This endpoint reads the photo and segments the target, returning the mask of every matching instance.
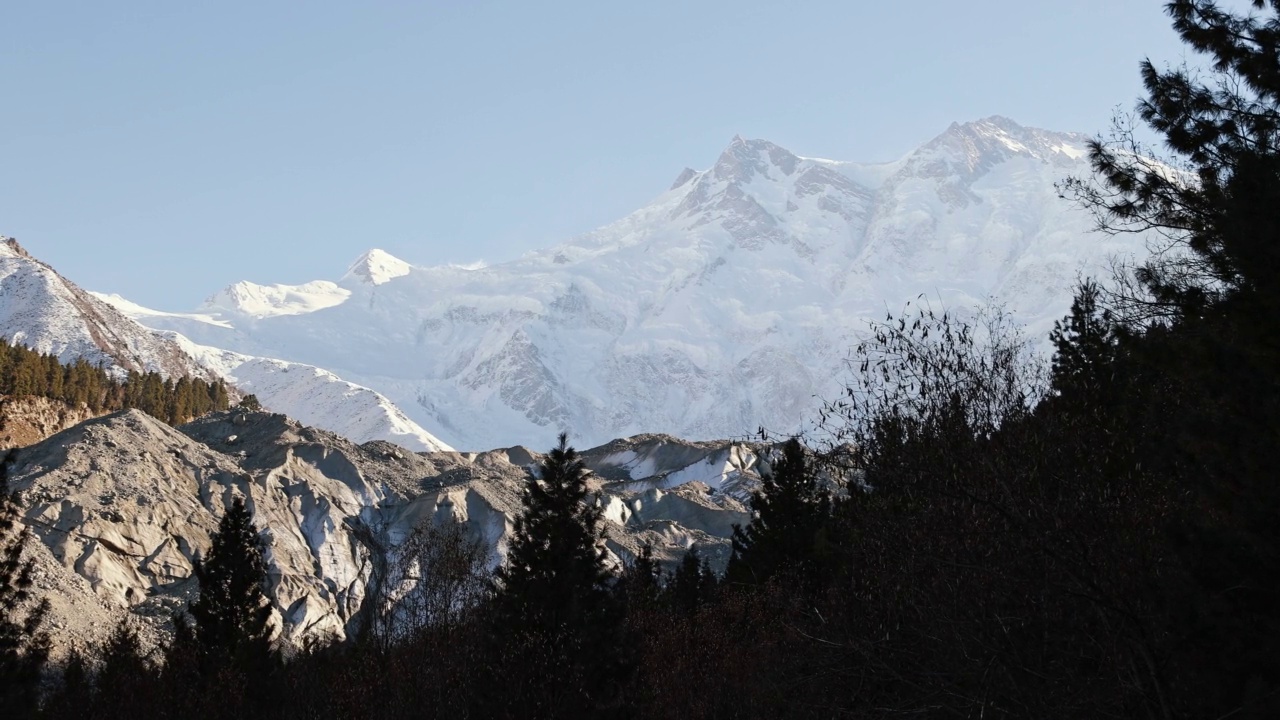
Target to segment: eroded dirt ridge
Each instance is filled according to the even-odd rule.
[[[174,611],[181,609],[194,593],[193,560],[207,551],[220,517],[236,497],[245,498],[268,546],[269,589],[275,620],[285,641],[296,644],[312,637],[344,637],[358,630],[362,608],[378,592],[379,568],[413,530],[425,523],[462,523],[469,537],[482,539],[491,566],[502,562],[527,469],[541,455],[521,446],[478,453],[414,453],[381,440],[358,446],[335,434],[303,426],[281,415],[235,411],[216,413],[176,429],[132,409],[84,422],[41,442],[9,453],[11,488],[40,541],[27,551],[38,560],[37,587],[52,602],[51,627],[57,650],[102,639],[122,617],[133,616],[152,640],[162,635]],[[607,520],[607,545],[614,563],[623,562],[648,541],[659,559],[673,564],[692,546],[721,566],[727,561],[732,525],[749,520],[744,501],[757,483],[760,460],[750,446],[729,442],[688,442],[667,436],[647,435],[617,441],[583,452]]]

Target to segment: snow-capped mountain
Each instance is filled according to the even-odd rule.
[[[269,409],[290,415],[312,425],[343,434],[356,441],[387,440],[420,451],[449,450],[448,446],[419,426],[384,396],[319,368],[201,346],[177,334],[149,329],[130,318],[148,311],[117,296],[99,296],[85,291],[27,252],[12,238],[0,238],[0,337],[58,357],[65,362],[83,358],[118,372],[155,371],[172,378],[187,375],[209,379],[221,377],[243,392],[256,394]],[[287,311],[294,296],[281,292],[262,302],[277,312]],[[240,304],[252,306],[252,296],[243,296]],[[219,322],[208,315],[198,317],[200,322]],[[321,288],[313,294],[323,298],[323,283],[313,283]],[[316,301],[305,312],[323,303]]]
[[[817,399],[837,393],[845,358],[866,322],[922,294],[957,310],[997,298],[1036,335],[1066,312],[1077,274],[1099,271],[1108,256],[1138,250],[1142,238],[1112,238],[1090,233],[1091,218],[1056,195],[1055,181],[1089,173],[1084,136],[1032,129],[997,117],[954,126],[896,163],[863,164],[802,157],[766,141],[734,138],[710,170],[681,172],[673,186],[645,207],[604,228],[513,261],[480,268],[415,267],[374,249],[337,281],[294,286],[238,284],[215,295],[197,313],[181,315],[135,309],[132,316],[151,327],[179,332],[200,344],[321,367],[385,395],[412,418],[456,446],[479,449],[523,443],[544,444],[562,428],[586,445],[643,432],[666,432],[690,438],[743,436],[761,425],[786,432],[812,416]]]
[[[0,237],[0,336],[38,351],[55,355],[65,363],[82,358],[122,374],[128,371],[159,372],[167,376],[191,375],[211,379],[212,375],[175,343],[140,325],[109,304],[86,292],[31,255],[12,238]]]
[[[414,451],[433,452],[448,451],[453,449],[422,428],[384,396],[370,389],[345,380],[326,370],[309,365],[247,355],[196,344],[179,334],[171,333],[172,339],[202,364],[246,393],[253,393],[269,409],[289,416],[305,424],[327,430],[359,442],[383,439]]]

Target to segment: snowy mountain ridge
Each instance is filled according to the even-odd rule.
[[[70,363],[81,358],[121,376],[130,371],[157,372],[171,379],[187,375],[208,379],[220,377],[244,393],[255,393],[269,408],[350,437],[356,441],[389,440],[416,451],[437,451],[451,449],[409,418],[389,400],[374,391],[342,379],[320,368],[201,346],[176,333],[151,330],[131,317],[169,317],[166,313],[149,310],[117,296],[96,295],[85,291],[33,256],[11,238],[0,238],[0,335],[11,342],[22,344]],[[300,304],[293,293],[279,292],[275,294],[249,293],[238,295],[239,301],[258,303],[252,307],[267,314],[294,311]],[[208,314],[172,315],[182,320],[231,328],[231,324]],[[334,283],[313,283],[302,287],[323,290]]]
[[[120,376],[129,371],[158,372],[167,376],[189,375],[209,379],[212,375],[174,343],[137,324],[111,305],[86,292],[57,273],[53,268],[31,256],[15,239],[0,236],[0,334],[12,343],[20,343],[40,352],[55,355],[66,364],[82,358]]]
[[[130,311],[142,324],[179,333],[202,345],[320,367],[384,395],[416,422],[457,447],[478,448],[546,442],[563,428],[586,445],[645,432],[665,432],[691,438],[739,437],[762,425],[786,432],[813,415],[817,400],[837,393],[846,355],[869,320],[924,293],[951,308],[969,308],[995,297],[1038,336],[1069,308],[1071,286],[1079,274],[1100,272],[1109,256],[1140,250],[1143,238],[1093,235],[1088,215],[1059,198],[1053,184],[1070,175],[1089,175],[1084,136],[1023,127],[1001,117],[952,126],[897,162],[866,164],[802,157],[767,141],[735,137],[708,170],[681,172],[671,188],[637,211],[600,229],[509,262],[467,269],[456,266],[416,267],[380,251],[367,252],[338,283],[240,288],[188,315]]]

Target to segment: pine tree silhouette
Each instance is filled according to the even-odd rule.
[[[689,615],[694,613],[704,604],[709,601],[716,586],[716,577],[707,560],[703,558],[695,547],[688,550],[677,567],[666,590],[668,601],[675,609]]]
[[[147,691],[153,689],[158,678],[153,667],[143,654],[138,634],[123,622],[117,626],[101,651],[101,667],[94,682],[94,717],[108,719],[135,717],[139,714],[146,714],[147,703],[150,699]]]
[[[801,569],[813,556],[817,534],[831,513],[830,494],[818,481],[807,460],[804,449],[795,437],[784,443],[781,457],[774,461],[771,472],[764,476],[761,491],[752,494],[751,506],[755,516],[746,527],[735,526],[732,542],[734,547],[726,577],[732,582],[763,582],[783,568]]]
[[[42,716],[53,720],[64,718],[86,718],[86,708],[93,707],[94,699],[93,686],[90,680],[88,664],[80,652],[73,650],[68,658],[64,661],[59,684],[46,700],[42,709]]]
[[[243,668],[253,668],[270,656],[270,606],[262,590],[266,577],[266,565],[263,557],[264,547],[243,499],[237,497],[221,520],[207,557],[196,562],[195,573],[200,583],[200,596],[189,608],[196,623],[196,638],[204,651],[214,660],[230,661]]]
[[[1103,392],[1110,383],[1119,346],[1116,328],[1109,311],[1100,306],[1102,291],[1096,283],[1090,280],[1079,284],[1068,316],[1056,322],[1050,338],[1056,350],[1052,363],[1054,389],[1062,394]]]
[[[31,600],[33,561],[21,559],[23,548],[32,538],[30,529],[21,523],[18,509],[9,495],[6,458],[0,458],[0,708],[14,717],[25,717],[34,713],[39,696],[39,679],[48,654],[48,638],[40,629],[47,611],[47,603],[41,601],[23,615],[19,613],[19,607]]]
[[[626,662],[620,650],[621,610],[609,586],[610,577],[603,545],[602,511],[587,489],[588,470],[562,433],[558,444],[528,478],[522,500],[522,512],[516,520],[505,566],[497,572],[497,632],[510,639],[501,654],[517,659],[516,665],[538,664],[548,686],[539,689],[538,709],[522,711],[548,715],[575,714],[616,700],[618,679],[625,671]]]
[[[653,555],[653,546],[646,541],[633,561],[626,566],[619,580],[618,588],[626,601],[632,604],[646,604],[656,599],[661,588],[661,569]]]
[[[526,485],[522,513],[516,520],[506,565],[499,571],[502,605],[509,621],[516,627],[536,630],[553,635],[583,627],[608,604],[606,556],[602,545],[601,509],[588,497],[587,471],[574,449],[567,446],[567,435],[561,434],[558,447],[552,450]]]

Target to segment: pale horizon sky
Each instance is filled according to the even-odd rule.
[[[1024,125],[1093,134],[1106,131],[1115,108],[1130,110],[1141,91],[1137,65],[1146,56],[1160,64],[1190,60],[1156,0],[1074,0],[1069,4],[998,0],[904,3],[655,1],[623,4],[591,2],[245,3],[84,2],[11,4],[0,21],[0,234],[14,237],[77,284],[165,310],[186,310],[231,282],[290,283],[337,278],[361,252],[376,246],[415,264],[499,262],[567,239],[624,216],[666,189],[683,167],[707,168],[735,134],[768,139],[801,155],[868,162],[894,160],[956,122],[1003,114]]]

